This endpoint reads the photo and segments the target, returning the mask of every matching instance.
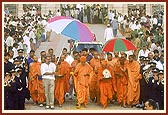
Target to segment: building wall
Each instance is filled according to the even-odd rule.
[[[42,15],[47,14],[48,14],[49,10],[50,10],[55,14],[58,9],[60,9],[60,4],[42,4],[41,7],[41,13]]]
[[[110,9],[115,10],[117,11],[115,12],[119,12],[124,15],[128,15],[128,4],[108,4],[108,12]],[[154,5],[150,4],[146,4],[146,14],[148,15],[152,15],[152,6]],[[138,8],[138,5],[137,6]]]
[[[128,4],[127,4],[111,3],[106,5],[108,5],[108,12],[110,9],[115,10],[117,11],[115,12],[119,12],[123,14],[123,15],[127,14],[126,15],[128,14]],[[49,10],[50,10],[55,14],[58,9],[60,9],[60,4],[53,4],[49,3],[51,4],[41,4],[41,11],[42,15],[47,14],[48,14]],[[153,11],[154,7],[155,6],[158,4],[146,4],[146,14],[148,15],[152,15],[154,10]],[[17,4],[16,7],[15,12],[18,14],[16,14],[19,18],[23,13],[23,4]],[[163,3],[162,6],[159,7],[163,8]],[[9,6],[8,4],[7,6]]]

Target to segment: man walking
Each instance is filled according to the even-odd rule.
[[[45,61],[45,63],[42,63],[41,66],[42,82],[43,81],[44,92],[46,97],[46,109],[49,109],[49,107],[52,109],[54,109],[54,94],[55,82],[55,78],[54,73],[55,75],[56,68],[55,64],[51,62],[51,59],[50,55],[47,55]]]
[[[113,36],[116,37],[117,35],[118,23],[116,19],[116,17],[113,18],[115,19],[113,19],[111,24],[113,31]]]
[[[113,31],[111,27],[110,28],[110,24],[107,24],[107,28],[105,30],[104,35],[104,39],[107,41],[111,39],[112,39],[113,35]]]
[[[77,109],[80,109],[81,108],[81,104],[84,104],[84,107],[87,108],[88,104],[89,83],[90,80],[89,80],[91,76],[90,76],[93,70],[91,66],[86,62],[86,58],[85,56],[81,56],[80,61],[80,62],[76,67],[75,71],[74,72],[75,77],[77,77],[77,98],[78,104]]]

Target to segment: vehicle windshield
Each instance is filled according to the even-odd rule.
[[[96,50],[97,51],[100,53],[102,50],[102,44],[78,44],[77,46],[75,45],[74,44],[73,51],[76,51],[79,52],[83,50],[81,49],[88,48],[86,49],[95,48]]]

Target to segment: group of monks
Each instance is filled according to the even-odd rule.
[[[140,70],[140,66],[139,62],[135,61],[133,55],[129,55],[129,60],[126,59],[127,55],[123,52],[121,52],[121,56],[119,57],[119,53],[115,52],[113,57],[111,53],[107,53],[107,56],[103,53],[100,54],[97,52],[95,50],[90,61],[86,60],[88,55],[82,55],[77,52],[73,54],[74,61],[70,64],[65,60],[66,56],[62,54],[59,59],[55,62],[49,62],[51,63],[56,63],[55,80],[55,84],[54,97],[60,108],[65,100],[65,94],[70,92],[70,85],[72,85],[74,89],[76,96],[76,109],[80,109],[83,104],[87,109],[89,98],[93,102],[95,102],[101,105],[105,108],[109,105],[107,104],[114,100],[114,97],[116,97],[119,105],[124,107],[131,106],[138,104],[138,102],[140,95],[140,86],[139,81],[141,78]],[[44,106],[43,105],[45,98],[40,68],[41,63],[45,63],[45,61],[39,62],[37,56],[33,56],[34,61],[30,65],[28,81],[30,93],[34,104],[40,103],[40,106]],[[69,83],[70,79],[72,79],[72,84]]]

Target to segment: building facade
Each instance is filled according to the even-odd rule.
[[[100,4],[100,6],[107,7],[109,12],[110,8],[111,9],[124,15],[128,15],[130,9],[142,9],[144,10],[146,15],[153,15],[153,13],[160,10],[164,11],[164,6],[163,2],[162,4],[128,4],[114,3],[110,2],[112,3],[104,4]],[[39,4],[5,4],[4,2],[4,6],[5,10],[6,8],[14,14],[19,17],[19,15],[20,17],[22,13],[23,15],[24,10],[22,10],[26,7],[32,8],[34,6],[38,6],[40,9],[42,15],[47,14],[49,11],[50,9],[54,14],[59,8],[60,10],[62,6],[65,6],[65,3],[64,5],[55,3],[51,4],[52,3],[46,4],[47,3]],[[93,5],[92,3],[91,5]]]

